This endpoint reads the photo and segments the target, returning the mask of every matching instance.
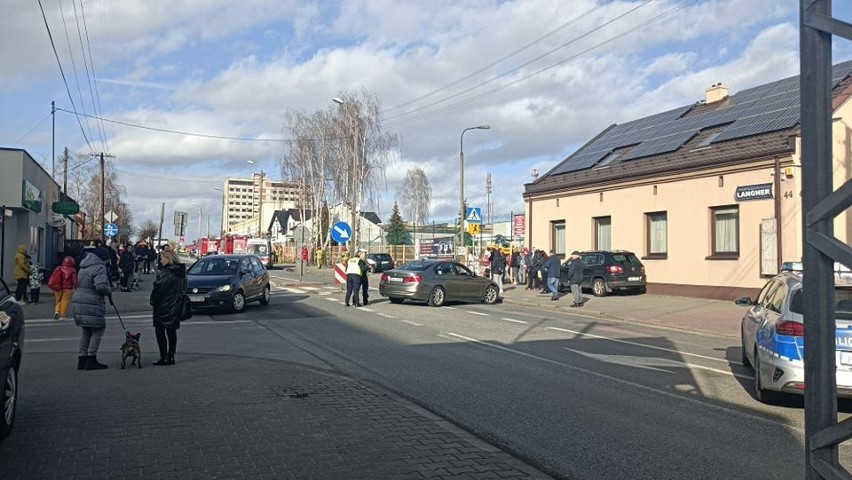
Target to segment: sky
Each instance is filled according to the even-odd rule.
[[[288,112],[312,113],[333,107],[332,98],[346,92],[370,91],[379,99],[384,130],[400,138],[399,152],[387,166],[379,204],[368,206],[387,222],[395,195],[410,168],[423,168],[433,189],[429,220],[448,222],[457,216],[460,136],[465,128],[489,124],[490,129],[469,131],[464,135],[465,193],[469,206],[486,207],[486,175],[492,174],[492,217],[499,221],[523,210],[523,185],[549,170],[606,127],[703,100],[706,87],[722,81],[732,92],[799,74],[799,2],[794,0],[299,0],[145,0],[3,0],[0,27],[5,36],[0,49],[0,145],[25,150],[52,172],[51,151],[55,140],[57,156],[65,146],[75,153],[109,152],[137,224],[150,220],[159,221],[161,204],[166,203],[166,224],[175,210],[189,212],[191,234],[199,212],[218,232],[221,216],[221,186],[225,177],[248,177],[261,169],[273,178],[281,178],[280,160],[289,146],[284,123]],[[834,41],[833,63],[852,59],[852,45],[837,36]],[[833,16],[852,22],[852,2],[835,0]],[[55,139],[52,135],[51,101],[56,101]]]

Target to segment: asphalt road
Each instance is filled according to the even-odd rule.
[[[424,304],[391,304],[374,292],[367,308],[343,307],[340,290],[332,286],[287,287],[277,297],[271,309],[299,309],[328,312],[324,317],[297,316],[294,320],[268,326],[288,338],[301,340],[301,346],[343,370],[377,381],[466,427],[482,437],[526,459],[556,476],[567,478],[706,479],[801,477],[803,473],[803,408],[798,398],[777,406],[762,405],[751,397],[751,370],[741,365],[739,343],[731,338],[604,320],[599,318],[505,305],[454,305],[435,309]],[[845,464],[850,465],[850,449],[840,450]]]
[[[269,306],[250,305],[244,313],[198,312],[180,331],[177,360],[208,355],[287,362],[380,384],[558,478],[583,479],[613,478],[662,479],[798,478],[803,476],[803,409],[799,400],[776,406],[761,405],[751,397],[751,371],[739,364],[739,344],[732,338],[553,311],[507,305],[453,305],[437,308],[415,303],[392,305],[373,291],[367,308],[344,307],[340,287],[310,285],[276,288]],[[28,322],[26,360],[22,378],[38,364],[35,382],[68,376],[80,331],[70,323],[36,320]],[[115,294],[128,330],[143,332],[144,376],[154,375],[155,346],[146,297]],[[109,327],[102,350],[114,369],[123,329]],[[845,464],[852,464],[849,448],[840,450]],[[67,356],[69,364],[50,367],[50,363]],[[134,408],[110,404],[106,405],[133,414]],[[215,383],[215,376],[199,370],[192,375],[207,375]],[[23,385],[22,402],[32,386]],[[21,415],[38,414],[22,406]],[[273,271],[279,281],[286,272]]]

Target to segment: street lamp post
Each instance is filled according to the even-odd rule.
[[[202,233],[202,215],[203,217],[202,206],[198,203],[192,203],[193,206],[197,206],[199,214],[198,219],[198,230],[196,242],[196,247],[197,255],[200,251],[200,241]]]
[[[459,240],[456,249],[462,263],[465,261],[463,250],[459,247],[464,247],[464,222],[465,218],[464,199],[464,164],[463,141],[465,132],[469,130],[480,129],[490,129],[490,125],[482,125],[480,126],[465,128],[460,135],[460,145],[459,164],[460,168],[459,187],[459,193],[460,197],[459,202]]]
[[[262,237],[262,214],[263,192],[263,185],[265,176],[265,172],[261,169],[260,174],[258,208],[258,237]],[[254,161],[250,160],[247,160],[247,164],[254,165]]]
[[[220,223],[220,238],[224,237],[225,227],[226,208],[225,199],[225,191],[221,188],[217,187],[213,187],[214,190],[221,192],[222,196],[222,211]]]
[[[352,236],[350,242],[351,249],[357,248],[360,232],[359,224],[361,216],[357,214],[358,208],[358,183],[356,174],[358,170],[358,146],[357,144],[358,136],[350,114],[347,111],[347,121],[353,140],[352,164],[350,180],[350,209],[352,224]],[[345,101],[339,97],[335,97],[331,100],[339,105],[345,106]]]

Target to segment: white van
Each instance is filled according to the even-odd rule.
[[[268,270],[273,268],[273,258],[271,244],[268,240],[259,238],[251,238],[247,240],[245,253],[259,257],[262,263]]]

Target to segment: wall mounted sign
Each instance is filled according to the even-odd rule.
[[[40,213],[42,208],[42,199],[40,190],[34,185],[27,180],[23,180],[22,195],[22,206],[37,213]]]
[[[764,184],[741,186],[737,187],[735,194],[736,201],[760,200],[773,198],[772,185],[771,183],[766,183]]]
[[[54,202],[52,205],[52,211],[57,214],[70,215],[74,215],[80,212],[79,206],[76,202],[70,201],[63,201],[61,202]]]

